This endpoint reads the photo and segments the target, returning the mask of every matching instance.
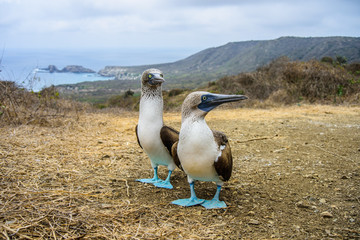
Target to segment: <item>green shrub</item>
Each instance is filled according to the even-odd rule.
[[[320,59],[322,60],[319,61],[326,63],[333,64],[334,61],[332,57],[328,56],[326,56]]]

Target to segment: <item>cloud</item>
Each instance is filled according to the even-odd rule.
[[[186,0],[171,1],[163,0],[134,0],[130,1],[120,0],[59,0],[55,1],[41,0],[0,0],[0,30],[2,34],[2,40],[9,46],[30,48],[60,46],[65,48],[74,47],[152,47],[183,47],[216,46],[231,41],[270,39],[286,35],[304,36],[337,35],[359,36],[360,30],[359,2],[354,1],[343,1],[337,0],[323,1],[304,0],[299,2],[280,0],[269,1],[203,0],[196,1]]]

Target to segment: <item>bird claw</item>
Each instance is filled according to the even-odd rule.
[[[205,200],[201,205],[207,209],[226,208],[227,207],[226,203],[224,201],[220,201],[216,199],[211,199],[213,200]]]
[[[154,183],[154,186],[161,188],[172,189],[173,189],[173,188],[172,184],[168,181],[164,181],[160,180],[159,182]]]
[[[159,182],[162,181],[161,179],[157,178],[153,178],[149,179],[137,179],[135,180],[143,183],[149,183],[154,184]]]
[[[193,206],[202,204],[205,200],[204,199],[194,198],[188,198],[186,199],[179,199],[171,202],[172,204],[179,205],[185,207]]]

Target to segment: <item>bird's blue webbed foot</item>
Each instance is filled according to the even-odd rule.
[[[170,182],[170,177],[172,173],[172,172],[170,169],[167,177],[164,181],[162,180],[159,181],[153,184],[157,187],[171,189],[173,189],[173,187],[171,183]]]
[[[204,199],[200,199],[196,197],[184,199],[180,199],[173,201],[172,200],[172,204],[178,205],[186,207],[198,205],[202,204],[205,200]]]
[[[137,181],[145,183],[149,183],[154,184],[162,181],[162,180],[158,178],[157,169],[157,167],[155,167],[154,170],[154,177],[149,179],[136,179],[136,181]]]
[[[211,200],[205,200],[201,205],[207,209],[224,208],[228,207],[227,206],[225,202],[224,201],[216,200],[218,199],[213,199]]]
[[[172,204],[178,205],[186,207],[187,207],[201,204],[206,200],[197,198],[194,189],[194,184],[192,181],[190,184],[191,196],[190,198],[184,199],[180,199],[173,201],[172,200]]]
[[[172,189],[173,189],[173,188],[172,184],[168,181],[165,181],[161,180],[159,181],[155,183],[154,182],[154,186],[161,188]]]
[[[137,179],[135,180],[141,182],[146,183],[150,183],[155,185],[157,183],[163,180],[159,179],[160,178],[151,178],[149,179]]]
[[[224,208],[228,207],[227,206],[225,202],[219,200],[220,190],[221,192],[221,187],[219,184],[217,187],[217,190],[215,194],[213,199],[211,200],[205,200],[201,205],[207,209]]]

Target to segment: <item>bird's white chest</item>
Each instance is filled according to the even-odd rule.
[[[168,165],[172,160],[171,156],[170,156],[162,142],[160,135],[160,131],[163,126],[163,104],[162,99],[154,98],[156,99],[151,99],[141,100],[140,103],[139,119],[137,132],[140,143],[142,147],[147,154],[150,158],[153,163],[163,165]]]
[[[142,146],[146,152],[153,152],[157,147],[162,146],[162,142],[160,138],[160,131],[163,125],[162,106],[162,101],[158,99],[146,99],[146,101],[140,100],[140,107],[138,127],[138,137]]]
[[[200,121],[191,122],[189,121],[184,121],[182,125],[179,138],[178,149],[178,156],[185,172],[192,178],[197,180],[210,181],[214,181],[218,180],[218,176],[215,170],[214,163],[218,156],[220,151],[214,139],[213,133],[206,123],[204,119]]]

